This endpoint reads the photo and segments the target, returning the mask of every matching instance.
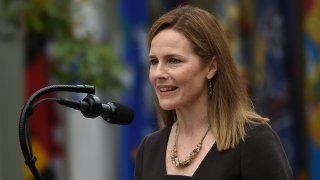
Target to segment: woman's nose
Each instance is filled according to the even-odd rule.
[[[159,63],[155,69],[154,70],[154,77],[160,79],[165,79],[169,77],[169,76],[166,66],[163,64]]]

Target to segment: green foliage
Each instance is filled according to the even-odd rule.
[[[0,13],[1,21],[5,21],[15,25],[17,27],[27,33],[32,31],[33,32],[38,33],[48,38],[54,38],[61,37],[59,38],[67,37],[71,37],[72,27],[72,21],[70,17],[70,6],[69,8],[70,0],[59,0],[55,1],[49,0],[26,0],[24,1],[6,1],[1,4],[1,9]]]
[[[124,67],[116,57],[110,43],[100,42],[93,41],[89,35],[86,37],[74,37],[73,32],[74,23],[71,17],[70,0],[25,0],[23,1],[5,1],[0,6],[0,22],[5,23],[10,26],[13,26],[23,31],[26,36],[31,33],[45,40],[49,47],[49,52],[51,75],[57,79],[59,83],[67,84],[78,83],[94,85],[97,88],[108,93],[112,93],[124,87],[121,78],[121,74],[125,71]]]
[[[121,80],[121,76],[125,69],[123,65],[115,58],[111,45],[105,44],[93,43],[89,43],[85,40],[69,41],[71,40],[62,40],[55,42],[50,51],[51,56],[52,60],[51,65],[51,70],[54,77],[65,83],[71,83],[77,81],[79,81],[84,84],[88,84],[93,85],[99,89],[105,91],[109,94],[114,94],[120,89],[124,88],[123,84]]]

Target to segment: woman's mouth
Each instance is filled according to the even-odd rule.
[[[177,87],[166,87],[158,89],[161,91],[159,92],[168,92],[173,91],[177,89]]]

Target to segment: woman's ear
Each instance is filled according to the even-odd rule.
[[[215,57],[213,57],[208,67],[207,78],[208,79],[210,79],[214,77],[216,73],[218,68],[217,66],[217,62]]]

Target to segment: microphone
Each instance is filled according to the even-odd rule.
[[[109,123],[116,124],[126,125],[131,123],[133,119],[134,115],[134,114],[133,110],[129,107],[115,102],[109,102],[106,104],[102,104],[100,100],[97,96],[90,94],[88,94],[82,101],[78,100],[62,99],[57,99],[57,102],[62,105],[78,110],[80,110],[83,115],[88,118],[95,118],[99,116],[100,116],[106,121]]]

